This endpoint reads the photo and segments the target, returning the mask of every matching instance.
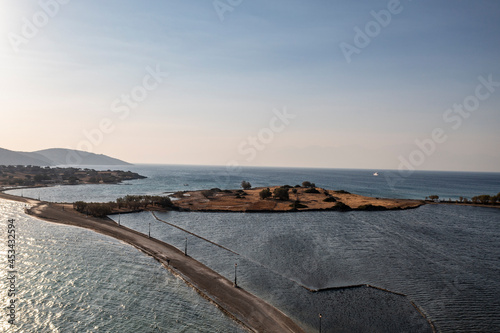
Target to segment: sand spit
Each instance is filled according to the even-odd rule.
[[[224,312],[250,330],[256,332],[304,332],[297,324],[283,313],[261,299],[242,289],[234,286],[232,282],[172,246],[159,240],[152,238],[128,228],[118,225],[110,219],[101,219],[89,217],[74,211],[71,204],[56,204],[13,196],[0,192],[0,198],[29,203],[32,207],[27,209],[27,213],[35,217],[46,221],[90,229],[99,233],[110,236],[129,244],[158,260],[167,269],[182,279],[204,297],[208,299]]]

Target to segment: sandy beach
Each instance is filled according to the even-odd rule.
[[[158,260],[163,266],[175,275],[181,278],[201,295],[208,299],[224,312],[235,320],[239,322],[251,331],[260,332],[304,332],[297,324],[283,313],[261,299],[242,289],[234,286],[232,282],[172,246],[168,244],[117,224],[110,219],[100,219],[89,217],[74,211],[71,204],[56,204],[18,197],[0,192],[0,198],[29,203],[32,207],[27,211],[30,215],[43,220],[56,223],[87,228],[102,234],[110,236],[129,244]]]

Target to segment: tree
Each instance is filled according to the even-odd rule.
[[[303,183],[302,181],[302,186],[305,187],[312,187],[312,183],[308,181],[304,181]]]
[[[434,201],[436,201],[440,198],[439,197],[438,195],[430,195],[429,198],[430,199]]]
[[[267,189],[263,189],[259,194],[259,195],[261,199],[265,199],[270,197],[272,196],[271,192],[269,188],[265,188]]]
[[[241,187],[245,190],[247,190],[251,189],[252,186],[251,186],[250,182],[246,181],[242,181],[241,183]]]
[[[490,196],[488,195],[481,195],[477,197],[479,198],[478,199],[481,203],[482,204],[488,204],[490,201]]]
[[[82,201],[78,201],[74,203],[73,206],[76,211],[83,213],[85,210],[88,204]]]
[[[289,200],[289,192],[288,188],[280,187],[275,189],[274,188],[273,194],[274,198],[278,200],[282,200],[285,201]]]

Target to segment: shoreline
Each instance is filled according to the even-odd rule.
[[[216,305],[224,313],[251,331],[264,332],[305,332],[294,321],[282,312],[268,303],[245,290],[239,287],[235,287],[232,282],[179,250],[171,245],[133,230],[117,224],[113,220],[106,218],[101,219],[83,215],[74,211],[71,204],[55,204],[16,196],[0,192],[1,199],[27,203],[33,206],[25,211],[31,216],[49,222],[85,228],[114,238],[135,247],[142,252],[153,257],[173,274],[181,279],[189,286],[195,289],[200,295]]]
[[[316,187],[297,186],[295,187],[277,186],[259,187],[243,190],[221,190],[217,188],[206,190],[183,191],[174,193],[170,196],[177,199],[172,203],[179,209],[183,211],[208,212],[237,212],[260,213],[277,213],[323,211],[336,211],[340,212],[355,211],[385,211],[414,209],[426,204],[424,200],[381,198],[369,197],[351,193],[341,190],[337,191]],[[285,198],[276,197],[274,193],[281,190],[286,192]],[[268,191],[267,197],[263,197],[261,192]]]
[[[360,209],[359,206],[346,211],[393,211],[415,209],[425,205],[450,205],[500,209],[500,204],[492,205],[468,202],[470,203],[451,201],[436,201],[420,199],[400,199],[390,198],[368,197],[351,193],[346,194],[352,197],[356,197],[365,203],[373,205],[376,209]],[[257,209],[239,208],[229,207],[219,208],[216,204],[210,207],[203,207],[197,203],[198,207],[191,207],[184,204],[178,207],[177,203],[182,200],[189,201],[195,198],[186,197],[178,197],[184,194],[199,193],[207,190],[193,190],[176,192],[166,197],[173,198],[178,198],[173,203],[179,211],[190,212],[223,213],[277,213],[331,211],[339,211],[332,207],[328,207],[289,209],[278,209],[275,207],[272,209],[261,208]],[[0,185],[0,193],[6,195],[19,198],[38,201],[37,199],[23,196],[22,197],[6,193],[6,191],[27,189],[48,188],[58,186],[78,186],[67,184],[44,184],[46,185],[11,187],[7,187]],[[157,207],[152,207],[145,209],[123,210],[115,210],[110,214],[126,214],[147,211],[167,211],[167,209],[161,209]],[[329,192],[338,196],[343,196],[337,191],[320,189]],[[251,191],[264,189],[266,187],[260,187],[251,189]],[[73,203],[65,202],[58,202],[58,204],[64,204],[73,205]],[[293,200],[281,202],[289,204],[293,202]],[[96,185],[95,184],[80,184],[78,185]],[[121,185],[121,183],[116,183],[111,185]],[[233,192],[239,190],[229,190]],[[396,205],[390,205],[391,202]],[[14,199],[11,200],[19,201]]]

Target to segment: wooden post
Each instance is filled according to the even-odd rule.
[[[234,287],[238,287],[237,284],[237,263],[234,264],[235,268],[234,283]]]

